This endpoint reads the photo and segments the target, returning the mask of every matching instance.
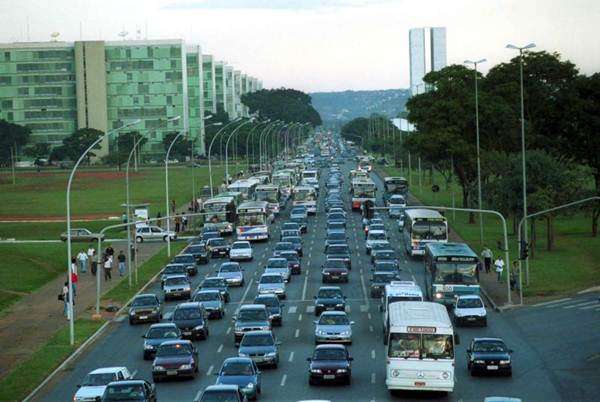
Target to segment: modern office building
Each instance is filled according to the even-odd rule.
[[[142,120],[133,130],[138,131],[148,139],[143,150],[156,155],[164,154],[163,140],[168,133],[185,131],[194,142],[194,148],[198,154],[204,154],[205,115],[216,112],[219,103],[235,118],[242,109],[239,97],[242,91],[236,91],[232,66],[224,69],[224,62],[215,63],[212,56],[203,55],[199,46],[187,46],[182,39],[168,40],[96,41],[25,43],[0,44],[0,119],[31,127],[33,143],[48,143],[56,147],[77,129],[88,127],[107,132],[136,119]],[[110,137],[96,154],[100,156],[105,155],[116,145],[115,137]]]
[[[423,78],[428,72],[440,70],[447,65],[446,36],[446,28],[442,27],[436,27],[432,28],[414,28],[409,30],[409,49],[410,71],[410,86],[412,96],[423,92],[426,90]]]

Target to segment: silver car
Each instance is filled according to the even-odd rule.
[[[367,236],[366,243],[366,254],[370,254],[373,245],[378,244],[386,243],[388,242],[388,238],[386,232],[382,230],[370,230]]]
[[[289,282],[291,275],[291,271],[288,262],[286,258],[270,258],[267,262],[264,273],[274,274],[278,274],[282,276],[285,282]]]
[[[222,296],[220,291],[215,289],[216,290],[200,290],[193,296],[192,301],[201,303],[210,318],[216,318],[221,319],[225,314],[225,309],[223,296]]]
[[[175,275],[171,276],[167,276],[164,280],[163,286],[164,298],[165,301],[171,299],[189,299],[191,294],[191,285],[187,276],[188,275]]]
[[[313,321],[316,325],[315,330],[315,344],[327,342],[334,343],[343,343],[352,344],[352,331],[351,326],[355,323],[349,320],[346,313],[342,311],[326,311],[321,314],[319,320]]]
[[[222,263],[217,273],[217,277],[224,278],[229,286],[244,286],[244,276],[243,269],[238,262],[226,262]]]
[[[286,298],[286,285],[283,278],[280,274],[276,273],[263,273],[258,283],[258,294],[274,294],[281,298]]]

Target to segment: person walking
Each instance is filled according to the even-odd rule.
[[[122,276],[125,274],[126,262],[126,257],[122,249],[120,251],[117,257],[118,263],[119,275]]]
[[[171,202],[171,211],[174,215],[176,211],[176,203],[174,199],[172,199]]]
[[[79,271],[83,273],[87,272],[88,261],[88,257],[86,252],[83,249],[78,253],[77,258],[79,265]]]
[[[90,243],[90,244],[87,251],[87,255],[88,259],[87,260],[90,270],[92,270],[92,266],[94,260],[95,261],[94,257],[96,252],[96,250],[94,247],[93,243]],[[93,272],[94,274],[96,273],[94,272]]]
[[[174,219],[175,225],[175,232],[179,234],[181,222],[181,219],[179,215],[176,215]]]
[[[492,258],[493,260],[493,255],[491,249],[490,251],[489,247],[485,246],[481,254],[484,260],[484,265],[485,271],[486,273],[490,273]]]
[[[182,232],[185,232],[188,224],[188,217],[184,215],[183,215],[181,219],[182,219]]]
[[[104,270],[104,280],[107,281],[112,281],[112,271],[111,273],[112,268],[112,264],[113,260],[112,261],[112,256],[107,254],[105,258],[104,265],[103,264]]]
[[[512,264],[512,267],[510,275],[510,284],[511,290],[515,290],[518,291],[519,289],[519,271],[518,260],[514,260]]]
[[[156,219],[156,225],[161,228],[162,226],[162,216],[160,212],[161,211],[157,212]]]
[[[105,250],[106,255],[111,257],[111,259],[114,255],[114,250],[110,244]]]
[[[69,318],[69,289],[68,285],[69,285],[68,281],[66,281],[63,286],[61,292],[60,297],[59,299],[63,301],[63,314],[68,320]]]
[[[499,257],[494,261],[495,271],[497,275],[497,280],[498,282],[502,282],[502,275],[505,263],[501,257]]]
[[[76,270],[71,272],[71,280],[72,288],[73,300],[75,300],[77,294],[78,278],[78,274]]]

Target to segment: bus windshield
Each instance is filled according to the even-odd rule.
[[[390,333],[388,352],[388,357],[393,358],[407,358],[424,359],[454,359],[454,351],[452,335],[440,334],[420,334],[398,333]]]
[[[290,187],[291,185],[291,180],[290,176],[273,176],[273,177],[272,181],[274,185],[277,185],[281,187]]]
[[[412,238],[416,240],[447,240],[447,227],[445,222],[439,221],[418,221],[413,224],[412,229]]]
[[[437,263],[436,266],[435,282],[443,284],[477,284],[476,271],[476,263],[471,263],[467,264],[463,263]]]
[[[266,201],[272,203],[277,203],[279,202],[278,195],[278,190],[274,189],[272,190],[261,190],[256,192],[256,200],[259,201]]]
[[[258,213],[245,213],[239,215],[239,226],[249,226],[266,225],[266,218],[265,214],[257,212]]]
[[[220,203],[216,202],[214,203],[206,203],[204,204],[204,208],[206,212],[224,212],[226,211],[227,203]]]
[[[314,192],[307,190],[302,190],[294,193],[294,200],[299,201],[312,201],[316,200],[316,198]]]

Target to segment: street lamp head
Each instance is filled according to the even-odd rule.
[[[171,118],[167,119],[167,122],[173,122],[178,120],[182,117],[178,115],[178,116]]]
[[[214,117],[211,113],[210,115],[204,117],[203,120],[208,120]]]
[[[531,43],[527,45],[522,49],[529,49],[534,48],[537,46],[533,43]]]
[[[506,48],[511,49],[518,50],[520,51],[530,49],[535,47],[537,46],[533,43],[529,43],[528,45],[521,47],[516,46],[511,44],[506,45]]]
[[[210,124],[212,126],[221,126],[224,124],[221,122],[218,122]]]

